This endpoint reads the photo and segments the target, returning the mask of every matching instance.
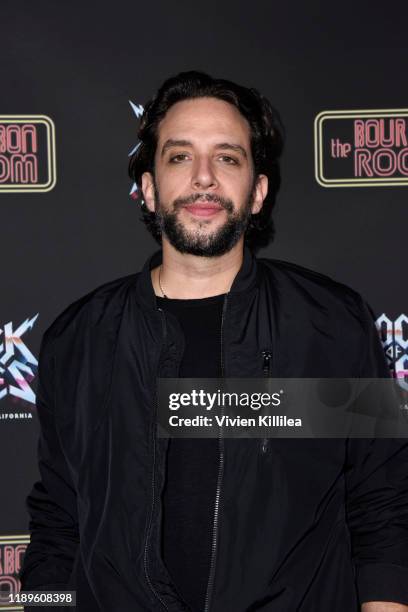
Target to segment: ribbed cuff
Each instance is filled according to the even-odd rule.
[[[368,563],[364,565],[356,566],[356,580],[360,604],[371,601],[385,601],[403,604],[408,604],[408,567],[398,565],[381,563]]]

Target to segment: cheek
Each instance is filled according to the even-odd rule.
[[[170,169],[164,168],[157,169],[156,174],[156,183],[162,200],[166,202],[171,201],[178,197],[189,189],[191,183],[190,180],[190,175],[187,169],[178,167],[176,168],[171,167]]]
[[[235,177],[226,184],[227,189],[232,198],[238,206],[243,205],[246,203],[252,187],[249,176],[242,176],[238,177]]]

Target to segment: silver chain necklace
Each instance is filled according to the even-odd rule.
[[[161,274],[162,264],[160,264],[159,271],[158,280],[160,289],[163,295],[163,297],[168,299],[167,296],[164,291],[161,282]]]

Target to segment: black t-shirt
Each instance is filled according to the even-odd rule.
[[[166,479],[163,497],[162,550],[164,562],[181,596],[195,612],[203,611],[210,568],[212,534],[215,498],[219,464],[218,439],[169,439]],[[157,297],[158,306],[172,313],[177,317],[185,336],[185,349],[180,369],[180,377],[200,378],[221,377],[221,320],[224,295],[200,299],[170,299]]]

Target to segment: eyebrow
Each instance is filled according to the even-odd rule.
[[[161,156],[163,156],[167,150],[173,147],[193,146],[191,142],[187,140],[183,140],[167,139],[164,144],[161,152]],[[247,155],[245,148],[241,146],[242,145],[225,142],[214,145],[216,149],[229,150],[233,150],[241,153],[245,159]]]
[[[225,142],[216,145],[216,148],[221,149],[230,149],[239,152],[243,155],[243,157],[247,158],[247,154],[245,148],[238,144],[229,143]]]
[[[185,140],[181,140],[167,139],[164,144],[161,152],[161,156],[163,156],[168,149],[172,147],[177,147],[177,146],[181,147],[186,146],[192,146],[192,142]]]

